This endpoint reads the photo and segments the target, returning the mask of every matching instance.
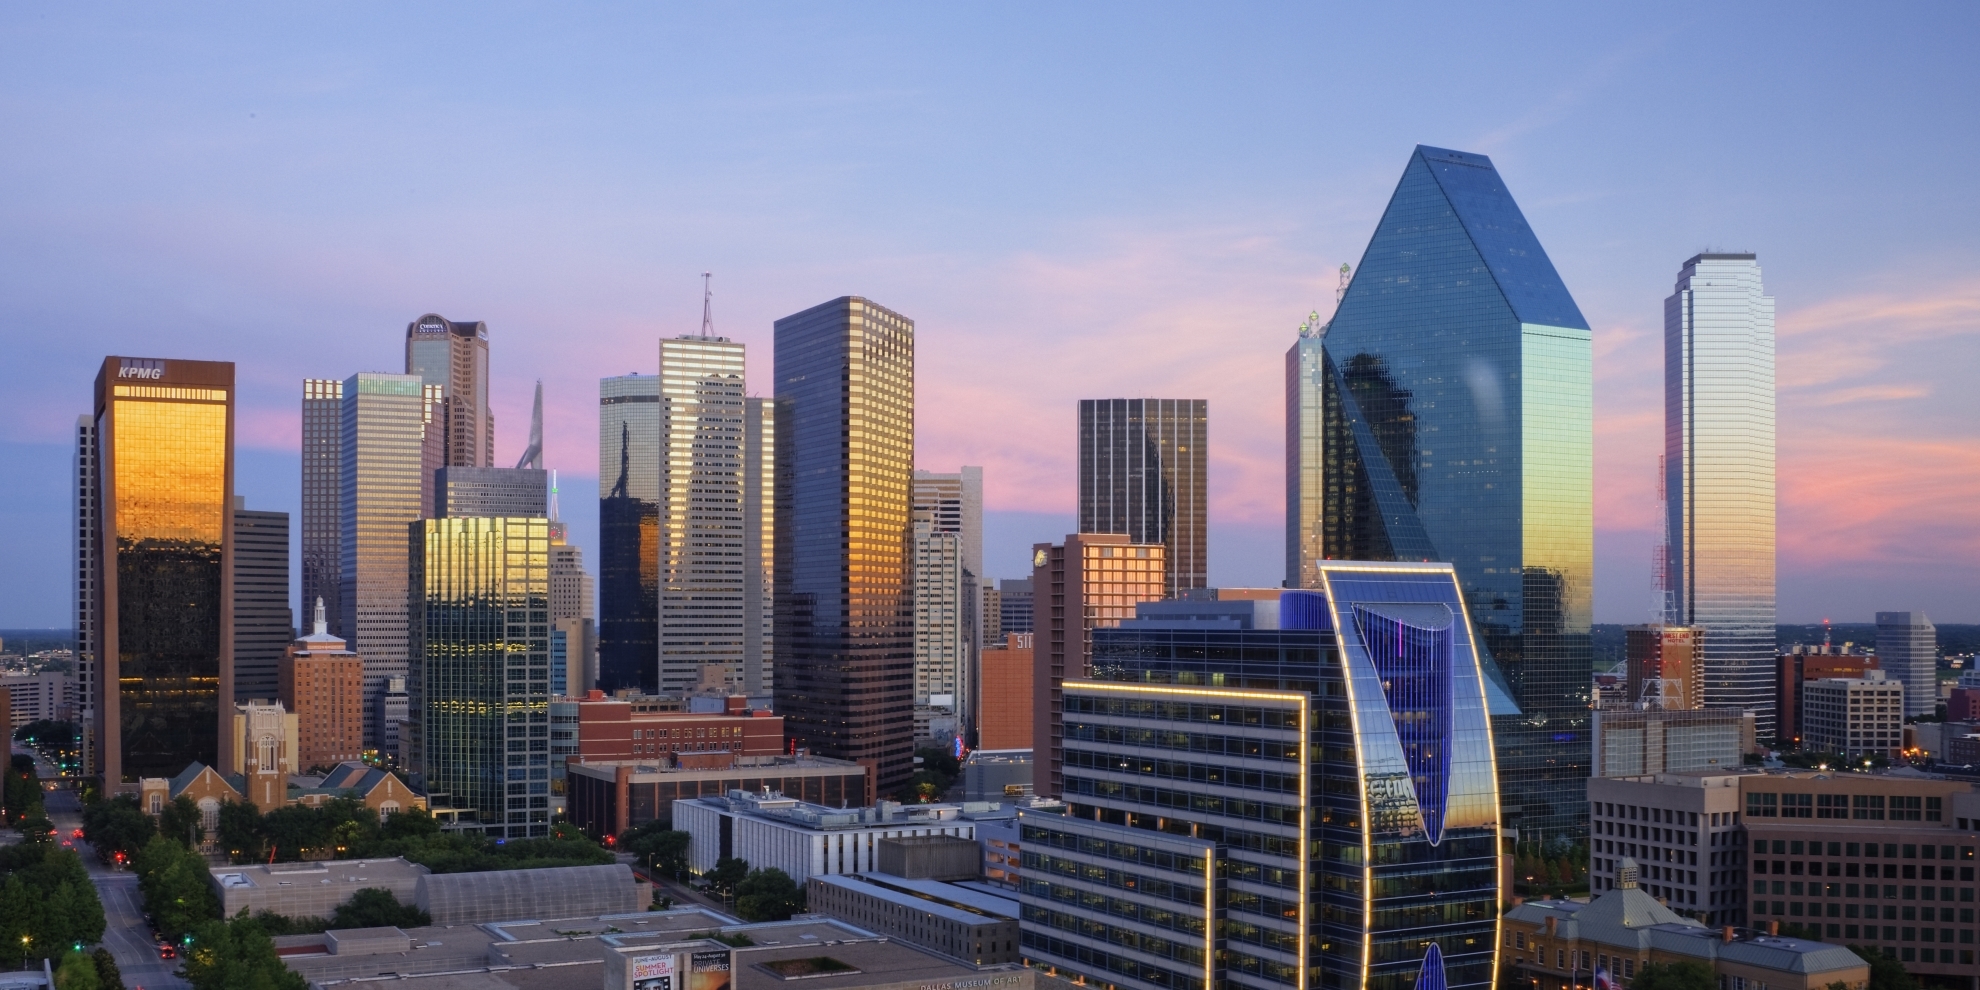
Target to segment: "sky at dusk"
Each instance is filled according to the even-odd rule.
[[[773,320],[838,295],[863,295],[916,320],[918,467],[984,466],[990,576],[1025,576],[1028,546],[1072,528],[1076,400],[1126,395],[1209,400],[1212,583],[1275,586],[1283,575],[1283,355],[1308,310],[1330,311],[1339,265],[1356,263],[1416,143],[1489,154],[1595,330],[1597,622],[1647,620],[1662,420],[1662,304],[1684,259],[1703,250],[1756,251],[1778,309],[1780,621],[1868,621],[1877,609],[1922,609],[1940,622],[1980,622],[1980,206],[1971,176],[1980,157],[1980,5],[1524,5],[1415,5],[1406,14],[1305,4],[352,5],[5,5],[0,22],[0,628],[70,625],[71,432],[105,353],[237,362],[239,483],[251,507],[299,511],[300,380],[403,369],[404,326],[426,311],[490,324],[498,462],[513,464],[525,442],[532,382],[546,387],[546,466],[560,470],[564,515],[595,562],[598,377],[657,369],[657,339],[699,330],[702,271],[713,271],[715,332],[747,342],[753,391],[767,393]]]

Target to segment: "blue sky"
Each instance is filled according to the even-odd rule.
[[[1070,527],[1075,400],[1123,394],[1208,398],[1212,423],[1212,581],[1275,584],[1282,570],[1281,356],[1306,311],[1329,306],[1338,264],[1356,261],[1415,143],[1491,154],[1597,335],[1597,619],[1645,618],[1661,420],[1661,304],[1683,259],[1702,249],[1756,250],[1780,310],[1781,621],[1867,620],[1875,609],[1923,608],[1940,621],[1980,621],[1980,400],[1969,382],[1980,363],[1980,200],[1971,194],[1980,75],[1971,54],[1980,8],[1929,5],[1419,6],[1404,14],[1303,5],[201,5],[8,5],[0,15],[0,454],[13,469],[0,497],[0,627],[67,625],[68,435],[104,353],[235,360],[241,385],[240,487],[257,507],[296,509],[299,380],[401,368],[403,325],[426,311],[491,323],[500,455],[520,452],[533,378],[546,381],[549,465],[564,471],[564,506],[581,543],[595,541],[596,378],[656,366],[656,338],[698,329],[700,271],[715,272],[717,330],[749,343],[754,375],[768,374],[770,321],[840,293],[864,294],[917,320],[920,466],[986,465],[990,571],[1016,577],[1029,544]]]

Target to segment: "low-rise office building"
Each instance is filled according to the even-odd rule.
[[[880,872],[811,876],[807,882],[807,909],[977,965],[1017,962],[1020,958],[1018,904],[1014,896],[1002,896],[932,879],[913,879]]]
[[[689,711],[678,699],[638,696],[610,696],[595,689],[582,698],[558,699],[576,704],[576,761],[585,763],[658,758],[662,756],[725,753],[740,757],[767,757],[784,753],[783,718],[749,707],[746,697],[728,697],[721,710],[712,712]]]
[[[568,764],[564,793],[570,820],[593,836],[620,835],[632,828],[655,820],[671,825],[676,800],[723,796],[732,791],[760,792],[766,788],[817,805],[863,807],[871,802],[871,784],[867,768],[857,763],[813,756],[734,757],[723,753],[707,753],[684,759],[665,756],[647,759]]]
[[[1937,981],[1971,978],[1980,939],[1976,910],[1975,852],[1980,846],[1980,792],[1969,782],[1904,768],[1879,774],[1818,770],[1748,770],[1740,773],[1591,779],[1592,885],[1596,892],[1617,889],[1630,859],[1640,864],[1640,887],[1675,911],[1711,925],[1733,925],[1879,949],[1921,978]]]
[[[1597,709],[1592,715],[1593,776],[1635,776],[1665,773],[1691,773],[1740,769],[1747,753],[1755,751],[1755,716],[1737,708],[1668,709],[1637,706],[1623,709]]]
[[[1852,757],[1871,755],[1886,756],[1895,754],[1903,747],[1904,683],[1887,679],[1882,671],[1867,671],[1862,678],[1828,678],[1803,684],[1803,749]]]
[[[974,839],[974,824],[965,813],[993,811],[989,806],[942,804],[904,806],[895,802],[881,802],[877,807],[832,807],[801,801],[777,792],[734,791],[725,796],[677,800],[673,811],[673,827],[690,833],[688,868],[698,874],[712,870],[719,859],[734,857],[747,861],[752,868],[779,868],[801,884],[811,876],[867,872],[879,870],[879,844],[884,839],[940,835]]]
[[[1605,984],[1626,985],[1647,965],[1689,962],[1710,968],[1723,990],[1822,990],[1838,983],[1850,990],[1862,990],[1868,983],[1868,964],[1844,946],[1775,935],[1760,935],[1726,926],[1712,927],[1678,914],[1635,884],[1632,863],[1625,858],[1617,884],[1589,901],[1535,901],[1514,906],[1503,918],[1501,953],[1522,984],[1541,990],[1564,990]]]

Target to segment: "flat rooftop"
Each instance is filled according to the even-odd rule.
[[[856,875],[814,875],[811,879],[825,885],[845,889],[950,920],[972,925],[981,924],[988,920],[1010,920],[1019,917],[1019,902],[1015,897],[940,881],[904,878],[882,873],[865,873]]]
[[[411,884],[430,871],[425,867],[395,857],[387,859],[322,861],[217,867],[210,869],[214,882],[224,889],[240,888],[267,889],[306,885],[379,886],[398,883]]]
[[[286,936],[275,940],[285,963],[315,986],[363,987],[388,980],[413,979],[416,990],[594,990],[602,983],[604,955],[611,949],[680,942],[704,933],[744,934],[755,944],[738,950],[730,989],[784,987],[790,980],[760,967],[763,963],[829,957],[855,971],[803,978],[806,990],[838,990],[912,981],[949,981],[993,973],[1024,974],[1016,966],[978,968],[951,961],[901,942],[886,940],[853,925],[809,914],[784,922],[746,924],[700,907],[634,915],[461,926],[435,926],[405,931],[413,946],[408,951],[328,956],[323,936]]]

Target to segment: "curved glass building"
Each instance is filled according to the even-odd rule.
[[[1459,578],[1449,564],[1328,562],[1316,566],[1316,588],[1253,604],[1248,615],[1184,619],[1160,614],[1173,603],[1144,604],[1141,618],[1095,632],[1093,678],[1064,683],[1064,816],[1021,813],[1023,949],[1027,963],[1094,983],[1153,988],[1325,987],[1418,990],[1489,986],[1493,980],[1500,898],[1498,796],[1486,675]]]
[[[1480,639],[1487,677],[1498,679],[1515,704],[1493,708],[1505,819],[1528,839],[1586,835],[1584,781],[1590,769],[1589,690],[1592,571],[1592,369],[1590,328],[1490,160],[1484,155],[1417,147],[1330,323],[1304,334],[1288,355],[1288,581],[1313,588],[1319,560],[1434,560],[1452,564]]]

